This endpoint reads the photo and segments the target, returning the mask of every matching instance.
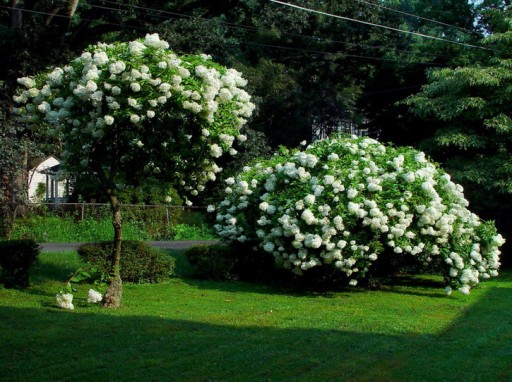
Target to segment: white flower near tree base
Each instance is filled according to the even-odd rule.
[[[65,293],[61,294],[57,294],[56,297],[57,305],[61,308],[69,310],[74,310],[74,306],[72,302],[73,300],[73,294],[69,293]]]
[[[87,301],[90,303],[96,303],[101,302],[103,297],[102,294],[92,289],[89,289],[88,293],[88,297]]]
[[[220,204],[210,211],[217,213],[215,228],[220,236],[229,241],[244,241],[273,255],[277,264],[299,275],[314,267],[330,267],[345,275],[349,284],[354,285],[368,273],[374,263],[387,257],[378,256],[385,251],[388,256],[413,256],[424,264],[439,264],[439,270],[445,277],[447,295],[453,290],[465,294],[481,280],[498,275],[500,247],[505,241],[497,232],[493,222],[484,222],[469,210],[460,186],[453,183],[449,175],[414,149],[387,147],[372,139],[341,136],[312,143],[303,151],[296,150],[264,160],[244,169],[232,182],[240,186],[232,187]],[[308,177],[297,176],[300,167],[308,170]]]

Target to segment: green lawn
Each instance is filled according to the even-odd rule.
[[[125,285],[123,309],[107,310],[86,303],[88,285],[81,286],[75,297],[75,310],[71,312],[56,308],[55,295],[65,277],[76,265],[76,253],[44,253],[33,277],[33,284],[27,291],[0,289],[0,381],[346,381],[512,381],[512,272],[504,272],[496,279],[484,283],[467,297],[457,293],[445,298],[442,288],[430,279],[404,280],[399,286],[389,286],[380,291],[350,290],[320,293],[304,292],[238,282],[200,281],[183,277],[158,285]],[[179,268],[186,266],[180,257]]]

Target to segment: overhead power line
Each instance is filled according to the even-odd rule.
[[[419,53],[410,50],[398,49],[383,45],[369,45],[322,38],[300,34],[299,33],[285,32],[280,31],[280,34],[286,36],[297,37],[311,40],[318,42],[340,44],[351,46],[361,47],[367,49],[377,49],[390,48],[393,52],[410,53],[415,54]],[[139,6],[128,4],[124,4],[113,1],[104,0],[101,2],[122,6],[126,8],[137,9],[149,12],[157,12],[171,15],[176,17],[168,17],[161,15],[156,15],[156,16],[165,20],[169,20],[179,18],[183,18],[197,20],[207,22],[212,22],[214,19],[188,15],[180,13]],[[261,33],[266,31],[256,27],[247,25],[232,23],[224,21],[217,21],[222,25],[223,25],[229,29],[241,29]],[[91,7],[102,9],[125,12],[129,12],[127,10],[90,4]],[[422,55],[433,57],[447,57],[446,55],[442,55],[430,53],[422,53]]]
[[[326,55],[340,54],[348,58],[362,59],[369,60],[378,61],[395,62],[409,64],[416,64],[437,67],[444,66],[429,62],[425,62],[405,61],[389,59],[381,57],[376,57],[360,55],[355,55],[342,52],[332,52],[309,49],[298,48],[275,45],[242,41],[238,44],[232,43],[225,43],[222,45],[233,46],[250,45],[277,49],[291,51],[296,51]],[[31,10],[0,5],[0,9],[18,10],[23,12],[69,19],[69,16],[40,11]],[[125,28],[127,25],[115,23],[106,22],[103,24],[117,26]],[[146,28],[139,27],[130,25],[130,28],[146,30]],[[97,21],[97,19],[93,19],[81,18],[81,20],[88,21]],[[110,8],[110,9],[118,11],[118,9]],[[96,6],[99,8],[106,8],[104,7]],[[308,35],[303,37],[309,37]]]
[[[487,50],[491,50],[485,47],[451,40],[435,36],[425,34],[417,32],[410,31],[370,22],[351,18],[334,14],[316,10],[285,2],[278,0],[268,0],[271,2],[282,5],[297,9],[308,12],[318,14],[335,18],[343,20],[362,24],[374,27],[390,30],[401,33],[418,36],[423,38],[427,38],[467,47],[480,49]]]
[[[371,3],[367,1],[363,0],[355,0],[360,3],[371,7],[378,8],[397,13],[426,21],[447,27],[456,29],[472,34],[476,34],[476,32],[465,28],[450,24],[442,22],[414,14],[389,7],[376,3]]]
[[[0,9],[4,9],[20,11],[22,12],[42,15],[55,17],[57,18],[61,18],[70,19],[70,15],[63,15],[61,14],[48,12],[32,10],[21,8],[14,7],[10,6],[4,6],[0,5]],[[118,23],[104,22],[105,25],[119,26],[124,28],[127,26],[126,25]],[[96,19],[80,18],[82,19],[81,20],[87,21],[91,21],[93,22],[98,20]],[[130,26],[130,28],[144,30],[146,30],[146,28],[139,27],[135,26]]]
[[[332,55],[339,54],[345,57],[350,58],[363,59],[379,61],[395,62],[399,63],[412,64],[416,64],[429,66],[436,67],[440,67],[445,66],[439,64],[428,62],[420,62],[397,60],[379,57],[366,56],[360,55],[347,54],[343,52],[332,52],[301,48],[274,45],[249,42],[242,42],[240,43],[226,43],[226,45],[236,46],[245,45],[249,45],[256,46],[279,49],[283,50],[304,52],[317,54],[328,55]]]

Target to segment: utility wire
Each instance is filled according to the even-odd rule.
[[[264,47],[295,51],[305,52],[326,55],[332,55],[339,54],[345,57],[352,58],[358,58],[371,60],[393,62],[399,63],[414,64],[424,65],[428,66],[437,67],[441,67],[445,65],[442,65],[430,62],[419,62],[409,61],[405,62],[401,60],[397,60],[384,58],[358,55],[347,54],[343,52],[337,52],[339,51],[332,52],[315,50],[311,49],[298,48],[282,46],[249,42],[242,42],[237,44],[233,43],[227,43],[226,45],[236,46],[247,45],[257,46]]]
[[[411,31],[408,31],[401,29],[383,25],[356,19],[316,10],[289,3],[284,2],[279,0],[268,0],[271,2],[282,5],[308,12],[322,15],[353,22],[398,32],[436,40],[468,47],[486,50],[491,50],[491,49],[481,46],[460,42],[439,37]]]
[[[471,34],[476,34],[476,32],[465,28],[435,20],[410,13],[375,3],[371,3],[367,1],[363,0],[355,0],[358,2],[365,5],[376,8],[380,8],[389,11],[401,14],[408,16],[426,21],[444,26],[457,29]]]
[[[57,13],[53,13],[40,11],[31,10],[27,9],[14,7],[10,6],[4,6],[0,5],[0,9],[3,9],[14,10],[28,13],[37,14],[48,16],[53,16],[53,17],[70,19],[70,16],[66,15],[62,15]],[[125,28],[128,27],[124,24],[114,23],[109,22],[105,22],[102,24],[108,25],[117,26]],[[144,30],[147,30],[147,28],[144,28],[130,25],[129,28]],[[83,18],[82,17],[79,19],[86,21],[93,21],[91,22],[97,21],[97,19],[93,19]]]
[[[377,49],[388,48],[388,46],[382,45],[370,45],[327,39],[295,33],[287,32],[279,32],[283,35],[302,38],[317,41],[315,42],[333,43],[361,47],[367,49]],[[103,2],[123,6],[127,8],[138,9],[153,12],[158,12],[175,16],[181,18],[185,18],[208,22],[214,21],[213,19],[193,16],[175,12],[171,12],[157,9],[126,4],[119,3],[115,1],[102,0]],[[242,29],[261,33],[265,31],[257,27],[220,21],[219,23],[224,25],[228,28],[233,29]],[[128,10],[126,10],[90,4],[91,7],[115,11],[128,12]],[[392,52],[413,53],[418,53],[410,50],[392,48]],[[421,53],[426,56],[447,58],[449,56],[429,53]],[[166,20],[177,19],[173,17],[166,17],[162,15],[156,15],[158,17]]]
[[[438,67],[443,66],[433,63],[407,61],[407,62],[402,61],[377,57],[358,55],[346,54],[342,52],[331,52],[307,49],[289,47],[267,44],[262,44],[242,41],[241,43],[235,44],[225,43],[222,45],[233,46],[250,45],[285,50],[299,51],[324,55],[331,54],[340,54],[346,57],[351,58],[364,59],[369,60],[393,62],[411,64],[417,64]],[[0,9],[18,10],[24,12],[45,15],[52,15],[55,17],[65,18],[69,19],[69,16],[39,11],[24,9],[0,5]],[[106,25],[119,26],[125,28],[125,24],[109,23],[107,21]],[[130,28],[145,30],[147,30],[146,28],[138,27],[130,25]],[[90,21],[98,21],[94,19],[81,18],[81,20]]]

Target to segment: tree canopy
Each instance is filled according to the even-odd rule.
[[[215,63],[207,55],[191,55],[179,56],[168,49],[169,45],[156,34],[147,34],[145,38],[126,43],[98,44],[91,46],[78,57],[63,67],[56,67],[33,77],[22,77],[18,81],[22,86],[14,99],[20,106],[16,111],[22,123],[34,126],[37,131],[46,128],[47,134],[56,138],[62,145],[61,157],[66,168],[79,174],[86,172],[97,175],[102,190],[112,205],[114,232],[113,268],[115,272],[105,298],[105,306],[119,306],[121,301],[121,282],[118,269],[121,251],[122,229],[119,195],[121,189],[147,183],[154,179],[168,182],[181,192],[188,204],[192,203],[187,199],[204,190],[205,183],[216,178],[221,169],[216,161],[225,154],[236,155],[235,141],[246,141],[246,136],[239,131],[253,112],[254,106],[244,88],[247,82],[238,72]]]
[[[512,191],[511,149],[512,137],[512,111],[509,100],[512,89],[512,78],[510,48],[511,44],[510,14],[503,14],[506,27],[482,40],[488,50],[476,63],[451,69],[447,68],[432,71],[428,73],[429,83],[423,87],[421,92],[408,98],[406,102],[419,117],[437,121],[440,126],[432,137],[421,143],[433,156],[444,163],[447,169],[458,181],[463,183],[479,206],[483,210],[489,207],[512,208],[508,198]]]

